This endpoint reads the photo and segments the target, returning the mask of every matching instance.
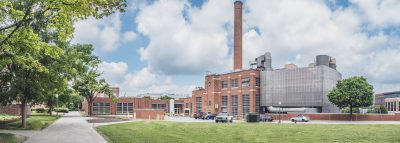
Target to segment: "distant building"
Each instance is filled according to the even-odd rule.
[[[400,112],[400,91],[393,91],[395,92],[390,92],[375,94],[375,107],[378,108],[382,106],[387,108],[388,112]]]

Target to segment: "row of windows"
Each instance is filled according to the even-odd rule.
[[[196,112],[201,112],[202,106],[202,98],[200,97],[196,97]]]
[[[250,96],[248,95],[243,95],[242,97],[242,101],[243,115],[247,114],[250,110]],[[238,113],[238,97],[237,95],[233,95],[232,97],[231,95],[231,101],[232,115],[237,115]],[[227,105],[228,101],[228,97],[226,96],[221,96],[221,112],[227,112],[227,108],[229,106]],[[260,96],[258,95],[256,95],[256,112],[259,112],[260,102]]]
[[[110,103],[93,103],[92,108],[92,113],[95,114],[110,114]]]
[[[117,114],[128,114],[128,113],[132,114],[133,112],[133,103],[117,103]]]
[[[152,104],[152,109],[166,109],[166,104]]]
[[[92,110],[93,114],[109,114],[111,113],[110,108],[111,108],[111,104],[109,103],[93,103]],[[122,114],[133,113],[133,103],[117,103],[116,108],[117,106],[117,114]]]
[[[242,78],[241,81],[241,86],[244,87],[249,87],[250,85],[250,78],[248,77],[244,77],[246,78]],[[225,80],[221,81],[221,88],[223,89],[228,88],[228,80]],[[238,79],[232,79],[231,82],[231,87],[238,87]],[[260,78],[256,78],[256,86],[260,86]]]
[[[388,111],[398,111],[398,109],[397,102],[386,102],[386,107]]]

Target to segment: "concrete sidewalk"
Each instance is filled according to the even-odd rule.
[[[92,125],[86,122],[85,118],[80,115],[79,112],[71,112],[56,121],[51,125],[45,129],[37,133],[36,133],[27,140],[27,143],[87,143],[91,142],[96,143],[108,143],[105,139],[96,132]]]

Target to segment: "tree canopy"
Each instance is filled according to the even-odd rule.
[[[46,101],[54,101],[51,97],[57,94],[62,94],[67,91],[68,83],[77,76],[82,76],[86,74],[88,69],[82,61],[86,58],[92,58],[91,51],[85,55],[78,56],[77,51],[82,51],[71,46],[69,42],[73,37],[74,28],[73,27],[74,22],[91,17],[99,19],[112,14],[118,11],[123,12],[126,5],[126,0],[0,0],[0,102],[3,104],[10,103],[13,101],[17,101],[21,102],[22,125],[26,128],[26,117],[25,106],[29,104]]]
[[[353,108],[360,107],[367,107],[373,104],[373,86],[368,83],[366,78],[362,77],[349,77],[351,78],[340,80],[338,81],[335,88],[332,89],[328,95],[329,101],[330,101],[335,105],[340,108],[350,107],[350,114],[352,115]]]

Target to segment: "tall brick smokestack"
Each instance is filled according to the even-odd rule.
[[[235,1],[234,4],[234,56],[233,54],[234,58],[234,70],[238,70],[242,69],[242,2],[240,1]]]

